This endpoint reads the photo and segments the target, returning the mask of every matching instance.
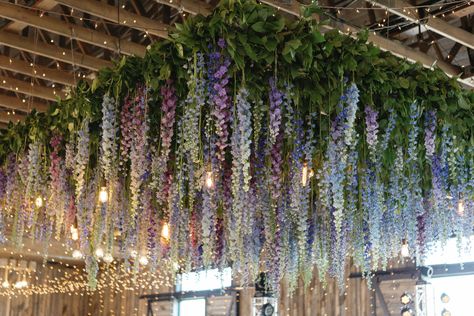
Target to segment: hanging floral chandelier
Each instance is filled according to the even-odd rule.
[[[84,258],[91,288],[97,285],[99,262],[120,258],[136,273],[145,265],[152,269],[185,270],[232,266],[245,285],[253,282],[260,271],[266,270],[276,292],[280,280],[287,275],[293,288],[300,275],[308,282],[315,266],[321,279],[336,277],[342,288],[349,259],[368,276],[373,268],[385,267],[390,259],[402,255],[421,262],[431,242],[456,236],[462,248],[462,238],[472,234],[474,215],[473,93],[464,90],[438,70],[432,71],[406,63],[365,43],[363,35],[358,41],[337,33],[320,34],[317,24],[307,19],[289,22],[268,7],[248,1],[223,2],[210,17],[194,17],[178,27],[171,40],[155,44],[144,59],[132,57],[121,60],[114,69],[103,70],[91,86],[83,82],[69,99],[60,102],[46,114],[32,113],[24,123],[10,126],[2,135],[0,182],[0,241],[7,237],[19,247],[24,237],[47,242],[51,239],[67,239],[79,259]],[[12,227],[7,233],[5,221]]]

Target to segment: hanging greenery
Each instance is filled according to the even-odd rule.
[[[241,271],[243,283],[252,283],[260,270],[268,270],[274,290],[286,274],[294,285],[298,275],[308,280],[317,266],[320,277],[335,276],[343,287],[346,263],[351,258],[366,274],[398,256],[403,243],[411,257],[422,260],[431,242],[457,236],[461,248],[463,236],[472,235],[474,213],[474,95],[438,69],[430,70],[400,59],[367,43],[366,32],[355,39],[335,31],[321,34],[318,23],[309,18],[318,8],[309,5],[300,20],[287,20],[274,9],[253,1],[223,0],[209,17],[197,16],[177,25],[169,39],[152,44],[144,58],[124,57],[111,69],[102,69],[92,84],[82,81],[67,99],[60,101],[45,113],[31,113],[23,122],[10,126],[0,134],[0,195],[3,205],[0,215],[0,241],[4,240],[6,220],[14,226],[12,240],[18,245],[23,237],[45,240],[49,238],[70,238],[71,227],[79,230],[79,246],[85,257],[91,286],[95,285],[99,248],[105,250],[108,263],[113,255],[139,269],[137,255],[149,257],[152,270],[161,262],[173,262],[159,267],[194,269],[231,266]],[[121,251],[112,254],[114,238]]]

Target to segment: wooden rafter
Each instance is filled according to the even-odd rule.
[[[13,72],[18,73],[29,76],[36,77],[53,82],[59,83],[64,85],[71,86],[75,85],[74,76],[70,73],[63,71],[55,69],[45,67],[33,64],[30,63],[19,59],[11,58],[6,56],[0,55],[0,68]]]
[[[124,41],[123,42],[118,38],[104,34],[104,33],[62,21],[45,15],[41,16],[32,11],[15,5],[10,3],[0,2],[0,16],[11,20],[20,21],[27,24],[62,36],[69,37],[97,46],[114,51],[119,51],[125,54],[130,55],[145,56],[146,48],[138,44],[132,42]]]
[[[196,15],[200,14],[205,16],[209,15],[212,11],[212,6],[204,2],[199,1],[187,0],[176,1],[164,0],[156,0],[157,2],[168,6],[174,8],[178,10],[182,10],[191,14]]]
[[[112,62],[111,62],[94,57],[78,53],[79,52],[73,52],[69,49],[62,48],[54,45],[38,42],[36,43],[22,36],[2,31],[0,31],[0,43],[4,45],[35,54],[50,58],[57,61],[62,61],[74,65],[86,68],[91,70],[98,71],[99,69],[112,66]]]
[[[31,85],[31,84],[24,81],[4,76],[0,76],[0,88],[11,91],[33,96],[47,100],[56,101],[58,97],[63,99],[66,95],[60,90],[35,84]]]
[[[29,25],[20,21],[12,21],[2,29],[11,32],[20,33],[24,28],[28,26]],[[53,9],[57,4],[55,0],[44,0],[40,1],[35,1],[35,4],[32,6],[37,9],[45,10],[45,11]]]
[[[0,94],[0,106],[6,108],[19,111],[26,112],[30,112],[33,108],[40,112],[45,112],[48,108],[48,103],[39,102],[35,101],[31,102],[25,99],[21,100],[18,98],[13,96],[9,96],[4,94]]]
[[[0,122],[7,123],[11,122],[10,121],[15,123],[21,121],[23,121],[25,117],[24,115],[14,114],[0,110]]]
[[[421,21],[418,12],[412,9],[400,9],[404,7],[410,7],[411,4],[403,0],[380,0],[376,1],[370,1],[375,5],[382,7],[392,13],[402,17],[414,23],[420,23],[423,28],[430,30],[446,37],[467,47],[474,49],[474,34],[457,27],[453,26],[439,18],[431,17],[433,16],[427,17],[422,20]]]
[[[92,0],[57,0],[57,2],[70,7],[119,24],[123,26],[126,26],[137,29],[162,38],[168,38],[168,31],[170,26],[155,20],[135,14],[123,9],[119,8],[100,2]]]

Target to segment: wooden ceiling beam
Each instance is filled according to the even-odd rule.
[[[71,7],[71,8],[79,10],[118,24],[122,26],[126,26],[137,29],[162,38],[168,38],[168,31],[170,26],[155,20],[138,15],[123,9],[94,0],[57,0],[58,3]]]
[[[39,1],[35,1],[35,4],[33,4],[33,7],[37,9],[48,11],[53,9],[57,4],[55,0],[43,0]],[[11,32],[20,33],[24,28],[28,26],[28,24],[24,23],[21,21],[12,21],[2,29]]]
[[[62,99],[66,96],[63,92],[58,89],[47,87],[46,86],[32,85],[24,81],[4,76],[0,76],[0,88],[7,90],[24,94],[29,95],[43,99],[53,101],[57,101],[58,97]]]
[[[129,41],[122,41],[118,38],[90,29],[62,21],[49,16],[44,15],[42,16],[33,11],[27,9],[7,2],[0,2],[0,16],[15,21],[20,21],[27,24],[44,30],[53,33],[70,38],[71,38],[116,52],[120,52],[129,55],[135,55],[143,57],[147,49],[143,46]]]
[[[24,102],[18,98],[13,96],[9,96],[4,94],[0,94],[0,106],[6,108],[20,111],[28,113],[33,109],[35,109],[39,112],[45,112],[50,106],[46,103],[33,101],[31,104],[28,100]],[[1,87],[1,81],[0,84]]]
[[[185,0],[178,1],[162,0],[156,0],[158,3],[166,5],[173,8],[177,10],[182,10],[191,14],[196,15],[200,14],[206,16],[211,13],[213,8],[210,4],[201,1]]]
[[[70,73],[63,71],[55,69],[45,67],[34,64],[33,63],[33,67],[29,62],[1,55],[0,56],[0,68],[13,72],[33,77],[37,77],[42,79],[61,84],[68,86],[74,86],[75,84],[74,75]]]
[[[408,8],[406,9],[400,9],[406,7],[411,7],[411,4],[403,0],[379,0],[375,1],[369,1],[374,5],[376,5],[385,9],[392,13],[404,18],[412,22],[419,24],[427,30],[430,30],[461,44],[474,50],[474,34],[473,34],[462,29],[454,26],[442,20],[442,19],[431,16],[421,19],[417,11]]]
[[[26,116],[18,114],[13,114],[9,112],[1,111],[0,109],[0,122],[4,123],[8,123],[11,122],[16,123],[24,120]]]
[[[50,58],[57,61],[62,61],[70,64],[75,65],[95,71],[97,71],[102,68],[111,67],[114,63],[87,55],[72,51],[69,49],[62,48],[55,45],[32,41],[22,36],[2,31],[0,31],[0,44],[4,45],[35,54]]]

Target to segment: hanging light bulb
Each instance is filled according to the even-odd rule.
[[[103,258],[103,261],[107,263],[108,263],[108,264],[113,262],[113,257],[110,253],[106,253]]]
[[[38,196],[35,201],[35,204],[37,208],[41,208],[43,205],[43,200],[41,196]]]
[[[70,229],[71,233],[71,238],[74,242],[75,241],[79,239],[78,230],[76,227],[72,226],[71,227]]]
[[[306,162],[305,162],[302,169],[302,185],[305,186],[306,186],[308,178],[308,167]]]
[[[104,250],[100,247],[95,250],[95,254],[97,258],[103,258],[104,256]]]
[[[82,255],[81,251],[76,249],[76,250],[73,251],[72,256],[75,259],[81,259],[83,255]]]
[[[206,174],[206,185],[208,189],[212,188],[214,183],[213,182],[212,171],[208,171]]]
[[[402,257],[408,257],[410,256],[408,244],[406,240],[404,239],[403,238],[401,249],[401,253]]]
[[[149,261],[146,255],[141,255],[139,259],[139,261],[140,265],[145,266],[147,265]]]
[[[461,197],[458,202],[457,214],[460,216],[464,216],[465,209],[464,206],[463,200]]]
[[[108,192],[106,191],[106,187],[102,187],[99,193],[99,199],[101,203],[106,203],[108,200]]]
[[[130,251],[130,255],[132,258],[136,258],[138,254],[136,250],[135,251],[134,249]]]
[[[169,230],[169,225],[166,221],[163,225],[162,229],[161,234],[162,237],[167,240],[167,238],[168,240],[170,235]]]

